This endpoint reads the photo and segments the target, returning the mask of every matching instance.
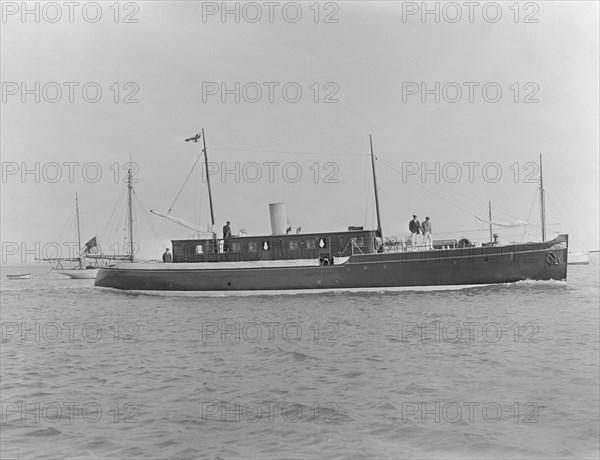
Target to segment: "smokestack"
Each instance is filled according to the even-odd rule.
[[[286,211],[284,203],[269,203],[270,218],[271,222],[272,235],[285,235],[287,227],[287,218]]]

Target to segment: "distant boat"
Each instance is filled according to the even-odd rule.
[[[6,275],[9,280],[13,280],[30,279],[31,274],[29,273],[25,273],[27,274],[14,274]]]
[[[76,193],[75,205],[77,230],[78,246],[80,252],[77,258],[50,258],[42,259],[56,264],[53,270],[59,273],[67,276],[73,279],[95,279],[98,272],[98,261],[95,261],[95,266],[91,265],[84,265],[86,255],[92,248],[97,246],[96,238],[95,236],[86,243],[85,244],[83,250],[81,245],[80,226],[79,215],[78,198]],[[71,268],[66,268],[63,266],[63,262],[75,262],[78,264]]]
[[[575,252],[568,252],[568,265],[589,265],[591,260],[588,251],[579,251]]]
[[[59,273],[68,276],[73,279],[95,279],[98,272],[98,268],[82,268],[84,269],[76,268],[69,269],[61,270],[62,269],[55,270]]]
[[[95,260],[97,265],[96,272],[100,268],[106,268],[112,266],[118,262],[125,262],[134,263],[135,259],[134,255],[135,251],[133,235],[133,197],[134,193],[133,180],[133,174],[131,169],[129,168],[127,178],[127,188],[128,192],[127,205],[127,225],[129,237],[128,240],[128,254],[125,250],[125,254],[104,254],[100,253],[96,254],[88,254],[85,256],[89,259]],[[102,261],[102,264],[98,265],[98,261]]]

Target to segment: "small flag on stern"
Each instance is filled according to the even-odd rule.
[[[85,244],[85,248],[84,252],[88,252],[89,251],[93,248],[97,246],[97,243],[96,236],[95,236],[86,243]]]

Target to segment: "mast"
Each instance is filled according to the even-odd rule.
[[[187,142],[193,142],[198,143],[200,137],[202,137],[203,143],[203,151],[205,159],[205,167],[207,183],[209,199],[210,211],[211,215],[212,233],[216,240],[214,211],[213,208],[212,193],[210,183],[210,176],[208,166],[208,160],[204,129],[202,128],[201,134],[196,134],[196,135],[184,140]]]
[[[540,152],[540,201],[541,221],[542,237],[542,241],[546,241],[546,226],[545,205],[545,193],[543,185],[542,157],[542,155]]]
[[[492,220],[492,216],[491,199],[489,202],[489,223],[490,221],[489,228],[490,242],[493,242],[493,237]]]
[[[375,200],[377,219],[377,235],[383,239],[380,214],[378,194],[378,190],[376,176],[375,163],[375,159],[373,151],[372,137],[370,134],[370,153],[372,166],[373,180],[374,188]]]
[[[134,260],[134,254],[133,231],[133,210],[132,201],[133,187],[132,182],[131,167],[128,170],[128,186],[127,184],[128,192],[128,212],[129,216],[128,223],[129,236],[130,256],[129,258],[132,263]]]
[[[78,206],[78,197],[76,192],[76,221],[77,227],[78,249],[79,253],[78,256],[80,269],[83,269],[83,266],[81,254],[82,250],[81,246],[80,227],[79,211]]]
[[[215,230],[215,221],[213,207],[212,196],[210,182],[210,177],[208,167],[208,161],[206,144],[204,132],[204,129],[202,128],[203,149],[205,158],[205,168],[207,179],[207,183],[209,199],[210,210],[211,216],[212,230],[213,236],[216,235]]]

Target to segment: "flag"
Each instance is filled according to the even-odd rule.
[[[191,141],[195,142],[199,142],[200,136],[201,138],[201,134],[196,134],[196,135],[187,139],[185,139],[186,142],[190,142]]]
[[[85,245],[84,253],[90,251],[92,248],[97,246],[96,236],[93,237],[93,238],[88,241]]]

